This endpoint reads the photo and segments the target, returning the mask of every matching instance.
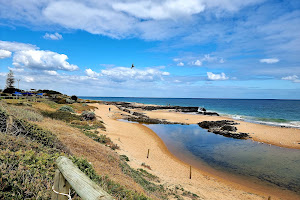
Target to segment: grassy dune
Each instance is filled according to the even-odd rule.
[[[7,130],[3,128],[0,134],[0,199],[49,199],[51,195],[51,188],[53,184],[54,173],[56,168],[55,161],[59,156],[63,155],[69,157],[86,174],[109,193],[117,199],[167,199],[167,194],[163,187],[159,183],[159,179],[142,169],[134,170],[127,163],[126,156],[120,156],[114,150],[119,148],[105,134],[105,126],[100,119],[95,118],[86,120],[82,112],[86,114],[90,117],[94,108],[84,103],[76,103],[69,105],[58,104],[51,101],[33,102],[21,102],[16,100],[0,101],[1,120],[8,123]],[[63,106],[70,106],[74,111],[74,113],[59,110]],[[73,190],[72,199],[80,199]]]

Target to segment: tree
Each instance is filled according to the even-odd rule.
[[[14,80],[14,75],[12,70],[11,69],[7,75],[6,84],[6,89],[10,88],[14,88],[15,78]]]

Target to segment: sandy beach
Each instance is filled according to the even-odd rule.
[[[239,199],[268,199],[269,195],[273,199],[295,199],[294,195],[288,192],[277,191],[269,188],[265,188],[249,183],[245,184],[239,180],[234,181],[234,178],[227,179],[226,176],[220,176],[216,173],[204,168],[198,169],[192,168],[192,179],[189,179],[189,165],[181,161],[170,153],[161,139],[150,129],[140,124],[134,123],[130,123],[117,120],[121,118],[121,114],[125,114],[116,107],[111,105],[92,104],[98,108],[95,112],[105,124],[107,130],[105,133],[120,147],[119,154],[124,154],[128,156],[130,160],[129,164],[135,168],[141,168],[142,162],[150,166],[152,170],[147,170],[161,179],[161,183],[169,187],[182,187],[186,190],[195,193],[202,199],[222,199],[226,200]],[[288,128],[273,127],[239,121],[240,125],[237,125],[238,131],[252,133],[251,135],[253,140],[259,141],[285,147],[300,149],[300,130]],[[207,116],[177,113],[166,111],[144,111],[142,112],[152,118],[165,119],[169,121],[193,124],[206,120],[219,120],[228,118],[213,116]],[[150,155],[147,159],[147,152],[150,148]],[[109,107],[112,110],[109,112]]]

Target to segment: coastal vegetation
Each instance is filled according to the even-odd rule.
[[[106,128],[102,120],[96,116],[93,111],[95,107],[91,106],[85,102],[78,102],[70,104],[60,104],[50,97],[46,99],[37,99],[33,100],[23,99],[2,99],[0,102],[0,118],[1,123],[0,142],[0,199],[49,199],[51,195],[54,176],[56,167],[55,160],[60,156],[67,156],[88,176],[116,199],[166,199],[177,194],[161,185],[159,178],[140,168],[136,169],[131,168],[129,164],[130,160],[124,155],[120,156],[113,151],[119,148],[105,133]],[[130,187],[119,180],[111,177],[113,173],[98,174],[93,166],[87,159],[84,153],[85,149],[80,149],[80,153],[73,153],[68,145],[65,141],[61,140],[59,134],[63,132],[74,133],[79,133],[102,145],[103,151],[102,164],[121,172],[127,181],[131,180],[139,185],[131,184]],[[75,191],[72,191],[72,199],[81,199],[77,196]],[[55,98],[68,98],[61,94],[57,93]]]

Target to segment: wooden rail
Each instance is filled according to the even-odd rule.
[[[60,193],[68,194],[70,186],[74,189],[79,196],[84,200],[112,200],[113,198],[106,192],[100,187],[85,175],[80,169],[75,166],[71,160],[61,155],[56,161],[58,168],[55,174],[54,183],[54,190]],[[53,192],[52,196],[52,200],[68,200],[68,197],[57,193]]]

